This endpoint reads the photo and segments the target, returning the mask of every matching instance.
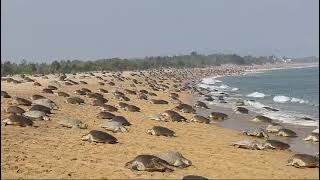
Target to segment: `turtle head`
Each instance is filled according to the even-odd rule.
[[[184,158],[183,157],[181,161],[183,162],[183,166],[188,167],[186,166],[191,166],[192,164],[193,163],[189,160]]]
[[[83,123],[81,123],[77,126],[81,129],[87,129],[88,125]]]
[[[293,159],[291,157],[287,162],[286,166],[287,165],[288,166],[292,166],[293,164]]]
[[[48,121],[51,119],[47,116],[43,116],[43,120]]]
[[[129,128],[130,127],[122,126],[120,128],[121,133],[122,132],[128,132]]]
[[[148,134],[154,135],[155,133],[153,129],[148,129],[147,131],[147,135]]]
[[[126,163],[125,166],[127,168],[131,169],[132,167],[132,162],[134,161],[130,161]]]
[[[81,140],[86,141],[90,139],[89,135],[91,134],[85,134],[87,135],[83,135],[81,138]]]

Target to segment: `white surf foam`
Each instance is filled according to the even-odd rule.
[[[296,103],[307,104],[308,102],[309,101],[305,100],[293,97],[292,99],[291,97],[291,102]]]
[[[277,96],[274,96],[273,100],[274,102],[283,103],[289,102],[294,103],[307,104],[310,102],[308,101],[303,99],[292,97],[285,96],[281,95]]]
[[[273,101],[275,102],[284,103],[288,101],[290,101],[291,98],[290,97],[279,95],[281,96],[274,96]]]
[[[213,85],[218,82],[223,82],[221,80],[217,80],[214,78],[204,78],[203,80],[202,78],[202,83],[205,84],[209,85]]]
[[[266,96],[264,93],[256,92],[252,92],[254,93],[251,93],[245,96],[249,97],[262,98]]]
[[[251,106],[258,109],[263,109],[261,108],[265,107],[267,106],[259,102],[255,101],[244,100],[244,104],[250,106]]]
[[[221,89],[226,89],[231,88],[227,85],[223,84],[220,86],[218,87]]]
[[[301,118],[306,116],[307,115],[299,114],[298,114],[294,112],[283,112],[279,111],[277,112],[264,112],[263,115],[275,120],[277,120],[283,123],[288,123],[297,125],[308,126],[318,126],[318,122],[317,121],[309,120],[305,120]]]
[[[232,88],[231,91],[235,91],[239,90],[239,88]]]

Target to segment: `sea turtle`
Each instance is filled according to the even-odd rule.
[[[207,178],[202,176],[194,175],[187,175],[183,177],[182,180],[210,180]]]
[[[310,135],[303,139],[303,140],[308,141],[315,142],[319,142],[319,133],[311,133]]]
[[[124,89],[125,92],[131,95],[136,95],[138,93],[136,91],[127,89]]]
[[[32,105],[32,107],[28,110],[31,111],[42,111],[46,113],[47,114],[51,114],[51,109],[48,107],[42,105],[34,104],[36,105]]]
[[[289,149],[290,147],[290,145],[286,143],[276,140],[266,140],[266,141],[263,145],[264,148],[269,149],[277,149],[282,150]]]
[[[92,105],[95,106],[101,106],[105,105],[106,102],[108,102],[108,100],[104,98],[96,98],[98,99],[94,99],[92,102]]]
[[[57,90],[58,88],[52,85],[48,85],[47,88],[48,89],[53,90]]]
[[[211,97],[207,97],[203,100],[210,101],[214,101],[215,99],[214,98],[210,96]]]
[[[112,121],[113,120],[109,121],[105,121],[101,126],[101,127],[106,129],[107,130],[114,132],[127,132],[129,128],[128,126],[124,126],[123,123],[116,121]]]
[[[234,105],[239,106],[245,106],[245,104],[243,100],[241,100],[234,103],[236,104]]]
[[[272,121],[272,119],[262,115],[257,115],[254,119],[250,120],[254,122],[258,122],[271,123]]]
[[[280,129],[283,129],[283,126],[279,125],[281,124],[275,123],[271,122],[273,123],[268,124],[268,126],[266,128],[267,132],[271,133],[275,133],[279,132]]]
[[[118,111],[119,110],[115,107],[114,106],[105,104],[106,105],[101,106],[101,110],[105,111],[114,112]]]
[[[147,130],[147,133],[153,135],[160,136],[164,136],[171,137],[176,136],[175,132],[165,127],[159,126],[155,126],[152,128]]]
[[[78,95],[82,95],[82,96],[87,94],[87,92],[80,90],[75,90],[74,93]]]
[[[109,134],[105,132],[96,130],[91,130],[89,133],[81,137],[83,138],[80,138],[84,141],[94,142],[99,143],[106,143],[113,144],[118,143],[118,140],[116,138]]]
[[[58,109],[58,106],[52,101],[48,99],[36,99],[38,100],[33,100],[32,103],[34,105],[36,104],[45,106],[50,108],[51,109]]]
[[[45,99],[47,98],[41,95],[35,94],[33,95],[32,95],[30,99],[32,100]]]
[[[185,104],[181,103],[183,104],[180,104],[173,109],[179,111],[186,113],[195,113],[196,111],[191,105]]]
[[[288,160],[288,164],[287,165],[293,166],[297,168],[302,168],[307,167],[311,168],[315,167],[319,167],[319,157],[307,154],[295,154]]]
[[[109,112],[103,111],[101,112],[99,112],[96,116],[100,119],[113,119],[111,118],[115,117],[115,115]]]
[[[235,110],[236,113],[247,114],[249,113],[249,110],[247,108],[241,107],[236,107]]]
[[[207,104],[201,101],[197,101],[194,106],[197,108],[200,108],[209,109],[207,105],[205,105]]]
[[[162,117],[164,117],[164,119],[170,120],[174,122],[178,122],[187,121],[187,119],[183,116],[182,116],[178,113],[174,111],[170,110],[167,110],[163,113],[161,113]]]
[[[148,94],[148,91],[143,89],[139,91],[140,93],[144,94]]]
[[[80,120],[76,119],[71,119],[65,118],[67,119],[64,119],[58,122],[62,127],[72,128],[87,129],[88,125],[84,123]]]
[[[115,95],[114,98],[120,101],[130,101],[130,98],[126,97],[127,96]]]
[[[159,99],[150,99],[150,101],[149,102],[153,104],[168,104],[168,101],[163,100]]]
[[[84,104],[85,103],[84,100],[78,97],[71,97],[67,98],[66,102],[72,104]]]
[[[176,98],[171,98],[169,99],[172,104],[178,104],[178,105],[182,103],[182,101]]]
[[[65,97],[69,97],[71,96],[67,93],[60,91],[58,91],[57,94],[58,96]]]
[[[123,102],[119,102],[118,105],[119,108],[124,109],[128,106],[130,105],[128,104]]]
[[[282,128],[282,130],[281,128],[277,134],[278,136],[291,137],[297,137],[297,134],[293,131],[289,129],[285,128]]]
[[[157,96],[157,94],[153,92],[149,92],[147,93],[151,96]]]
[[[104,93],[108,93],[108,91],[102,88],[99,88],[98,91]]]
[[[269,138],[268,134],[265,129],[261,128],[248,128],[250,129],[246,129],[241,131],[242,133],[247,135],[250,136],[255,136],[261,138]]]
[[[31,104],[31,101],[28,100],[23,98],[17,97],[14,99],[17,105],[30,106],[31,106],[32,102]]]
[[[9,106],[8,109],[7,107],[5,111],[8,113],[17,114],[22,114],[26,111],[25,110],[17,106]]]
[[[173,97],[178,98],[180,96],[176,93],[171,93],[170,92],[169,97]]]
[[[92,91],[90,89],[86,88],[81,88],[80,90],[87,93],[91,93]]]
[[[80,82],[79,80],[80,84],[89,84],[85,81],[80,80]]]
[[[192,162],[184,157],[180,152],[174,151],[169,151],[167,152],[161,153],[154,155],[156,156],[163,160],[164,160],[170,164],[171,165],[177,167],[184,168],[192,165]]]
[[[140,93],[136,96],[138,96],[138,99],[143,100],[148,100],[148,96],[146,94]]]
[[[274,108],[268,107],[262,107],[265,109],[270,111],[274,111],[275,112],[280,110]]]
[[[134,105],[129,105],[124,108],[126,111],[133,112],[140,112],[141,111],[140,108]]]
[[[319,134],[319,128],[318,128],[314,130],[313,129],[312,133],[316,133]]]
[[[1,91],[1,97],[6,98],[11,98],[11,96],[5,91]]]
[[[161,159],[153,155],[146,155],[142,154],[144,155],[139,155],[134,158],[133,160],[126,163],[125,166],[127,168],[138,171],[159,172],[170,172],[174,171],[173,169],[169,168],[170,164],[164,160]]]
[[[33,120],[50,120],[48,116],[47,116],[45,112],[37,110],[31,110],[33,111],[28,111],[22,114],[27,117],[28,117]]]
[[[122,116],[114,116],[112,119],[112,121],[114,121],[122,123],[122,125],[126,126],[130,126],[131,124],[132,123],[128,122],[126,118]]]
[[[92,98],[103,98],[103,95],[99,93],[87,93],[87,97]]]
[[[194,115],[193,118],[192,117],[190,121],[192,122],[196,122],[208,124],[211,122],[210,119],[207,118],[203,116],[199,115]]]
[[[254,140],[240,140],[242,141],[238,141],[234,143],[232,143],[232,147],[233,146],[240,148],[254,150],[260,150],[264,149],[264,148],[261,143],[258,142]]]
[[[54,94],[53,90],[48,88],[44,88],[43,90],[42,88],[42,93],[53,94]]]
[[[21,115],[13,114],[12,113],[9,117],[3,120],[2,121],[2,122],[4,126],[9,125],[19,126],[24,127],[29,126],[33,126],[33,121],[29,118],[25,116]]]
[[[225,114],[220,112],[211,112],[209,116],[208,117],[213,120],[217,120],[221,121],[226,119],[226,118],[229,116]]]

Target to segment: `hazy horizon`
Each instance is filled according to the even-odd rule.
[[[73,0],[65,1],[57,0],[53,1],[29,0],[1,0],[1,60],[9,60],[17,63],[22,59],[40,62],[51,62],[55,60],[67,59],[92,60],[117,57],[122,58],[133,58],[137,57],[188,54],[192,51],[196,51],[202,54],[223,53],[233,53],[241,55],[266,56],[271,55],[293,57],[300,57],[319,56],[319,0],[266,0],[256,1],[252,0],[226,1],[219,0],[213,1],[204,0],[198,1],[177,1],[159,0],[152,1],[142,0],[133,1]]]

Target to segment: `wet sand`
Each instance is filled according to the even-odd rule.
[[[60,108],[52,114],[49,121],[37,121],[38,128],[29,127],[1,126],[1,171],[3,179],[12,178],[32,178],[37,179],[41,178],[50,179],[54,178],[65,179],[145,179],[180,179],[184,176],[190,174],[204,176],[209,178],[228,179],[319,179],[318,168],[312,168],[298,169],[291,166],[286,166],[286,161],[295,153],[288,151],[253,151],[231,147],[231,143],[245,138],[237,131],[232,129],[224,128],[214,124],[159,122],[150,120],[146,117],[150,114],[159,113],[177,106],[171,103],[167,105],[155,105],[138,99],[134,96],[128,94],[130,104],[134,104],[143,109],[141,113],[121,111],[115,113],[125,117],[133,124],[128,133],[111,133],[121,142],[117,144],[98,144],[81,141],[81,136],[94,129],[104,130],[99,127],[103,120],[96,118],[96,114],[100,112],[99,108],[90,105],[92,99],[84,97],[86,104],[82,105],[73,105],[65,103],[65,98],[54,95],[44,95],[56,102]],[[169,173],[132,171],[124,167],[124,164],[140,154],[154,154],[170,150],[176,150],[192,161],[193,165],[184,169],[175,168],[175,172]],[[26,83],[14,85],[3,81],[1,89],[7,91],[10,95],[28,98],[34,94],[42,94],[41,89],[46,86],[48,82],[57,78],[50,76],[47,81],[40,78],[33,78],[41,83],[43,87],[35,87],[30,83]],[[76,79],[88,81],[88,85],[63,86],[58,89],[73,95],[74,90],[85,87],[96,92],[98,88],[104,88],[110,91],[126,87],[132,90],[126,82],[116,82],[117,86],[99,85],[97,80],[92,78]],[[146,134],[146,130],[155,125],[162,125],[175,131],[178,137],[170,138],[153,136]],[[84,130],[63,128],[58,126],[58,121],[69,117],[77,118],[88,124],[88,129]],[[1,99],[1,120],[8,116],[3,110],[9,105],[9,99]],[[187,103],[192,101],[194,96],[185,92],[179,93],[183,102]],[[159,95],[155,99],[168,100],[168,92],[155,92]],[[110,93],[103,96],[109,100],[107,104],[116,105],[118,101],[112,98]],[[189,119],[193,116],[185,113],[180,113]],[[136,90],[145,89],[143,85],[138,85]]]
[[[298,137],[291,138],[279,136],[277,136],[273,133],[269,133],[270,139],[280,140],[281,141],[289,144],[292,151],[298,153],[302,153],[314,155],[319,152],[319,142],[307,142],[302,139],[306,137],[317,127],[304,126],[300,126],[284,123],[279,123],[284,127],[292,130],[297,133]],[[207,116],[211,111],[215,111],[222,112],[228,114],[229,118],[227,120],[217,123],[220,127],[227,128],[239,131],[249,128],[255,127],[266,128],[269,123],[258,123],[250,121],[255,118],[256,115],[261,115],[251,111],[249,111],[249,114],[241,114],[235,113],[232,109],[224,107],[215,106],[209,105],[211,110],[202,110],[197,112],[205,116]],[[274,121],[278,123],[280,122]]]

